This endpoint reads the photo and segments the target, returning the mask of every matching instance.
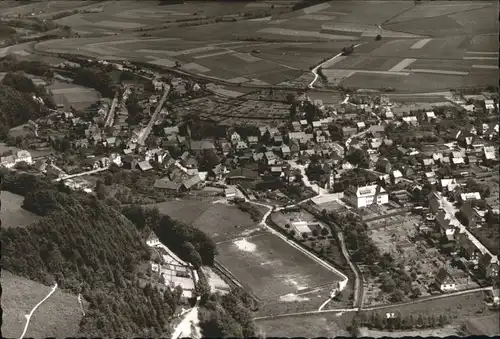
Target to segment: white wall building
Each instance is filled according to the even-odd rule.
[[[388,203],[388,194],[384,188],[375,184],[376,185],[371,185],[358,187],[352,186],[347,189],[344,193],[344,198],[352,205],[358,208],[366,207],[375,204],[380,205]]]

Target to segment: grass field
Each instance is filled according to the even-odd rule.
[[[360,328],[359,336],[364,337],[383,338],[381,337],[398,338],[410,336],[431,337],[439,337],[458,336],[459,332],[457,326],[447,326],[443,328],[430,329],[411,331],[392,331],[394,332],[373,330],[365,328]]]
[[[318,264],[301,252],[292,247],[276,236],[268,232],[249,237],[236,239],[218,244],[220,253],[217,259],[221,264],[231,271],[238,281],[251,291],[259,298],[263,300],[275,298],[289,294],[296,294],[315,287],[326,285],[330,286],[341,278]]]
[[[2,308],[3,312],[2,321],[2,337],[20,337],[26,322],[24,315],[29,313],[35,305],[41,301],[50,291],[52,287],[43,285],[39,283],[14,275],[7,271],[2,270],[1,282],[2,286]],[[29,326],[25,336],[37,338],[48,337],[62,337],[73,336],[78,333],[79,323],[82,317],[82,313],[77,300],[77,296],[62,292],[59,288],[35,311],[31,318]]]
[[[472,318],[468,320],[466,326],[468,334],[473,336],[478,335],[478,336],[483,335],[492,337],[497,336],[500,332],[500,328],[499,323],[498,314],[494,314],[489,316],[479,317]]]
[[[2,228],[23,227],[31,224],[39,219],[40,217],[33,213],[25,210],[21,207],[23,203],[24,197],[7,191],[2,191],[0,194],[2,205],[0,212],[0,218],[2,221]]]
[[[350,337],[349,332],[340,328],[334,320],[333,322],[330,315],[311,315],[313,316],[288,318],[281,318],[266,320],[257,320],[256,324],[260,331],[268,337],[307,337],[311,338],[318,337],[324,337],[331,338],[341,336]]]
[[[242,211],[237,207],[219,203],[214,204],[209,200],[184,200],[180,201],[172,201],[155,204],[161,213],[167,215],[174,219],[182,221],[203,231],[212,237],[217,242],[224,241],[258,230],[256,222],[251,219],[250,215]]]

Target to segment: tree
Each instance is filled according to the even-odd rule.
[[[107,190],[105,184],[100,180],[98,180],[96,184],[96,188],[95,189],[97,196],[99,200],[103,200],[105,199],[107,194]]]
[[[322,228],[321,230],[321,234],[322,236],[326,236],[330,233],[329,232],[327,228]]]
[[[366,151],[359,149],[355,149],[354,151],[348,154],[346,158],[351,164],[356,165],[357,165],[362,168],[369,168],[370,160],[368,153]]]
[[[382,38],[383,37],[379,34],[375,37],[375,41],[380,41]]]

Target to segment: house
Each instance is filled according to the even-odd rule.
[[[380,205],[388,203],[388,195],[385,189],[381,186],[374,184],[376,185],[363,186],[359,187],[351,186],[344,192],[344,198],[352,205],[358,208],[366,207],[375,204]]]
[[[436,116],[434,111],[429,111],[425,113],[426,119],[426,120],[430,122],[436,119]]]
[[[258,180],[260,177],[257,171],[255,170],[249,169],[242,167],[240,167],[229,172],[226,178],[227,183],[231,185],[234,185],[247,182]]]
[[[220,147],[221,149],[222,154],[225,156],[231,153],[232,147],[230,143],[228,142],[222,142]]]
[[[100,168],[101,167],[101,163],[99,159],[93,158],[88,158],[82,161],[82,168],[83,168],[87,170],[95,170]]]
[[[495,109],[494,100],[488,99],[484,101],[485,106],[486,110],[488,113],[492,113],[494,110]]]
[[[374,125],[369,128],[370,134],[371,134],[373,138],[383,138],[385,135],[385,127],[382,125]]]
[[[440,234],[445,237],[449,241],[454,241],[455,233],[460,223],[456,218],[451,216],[442,210],[439,210],[436,214],[435,219],[436,225],[439,229]]]
[[[0,166],[3,166],[7,168],[11,168],[15,166],[16,162],[16,158],[15,155],[7,155],[9,156],[0,157]]]
[[[402,172],[398,170],[394,170],[392,173],[392,175],[393,183],[396,184],[400,182],[403,178]]]
[[[150,161],[142,161],[137,163],[137,167],[142,171],[144,172],[152,169],[153,168],[149,162]]]
[[[479,260],[478,265],[479,270],[482,275],[487,278],[496,278],[498,275],[499,269],[498,258],[497,256],[493,257],[488,253],[484,253]]]
[[[165,136],[167,136],[179,134],[179,128],[176,126],[172,126],[170,127],[166,127],[164,128],[164,132]]]
[[[253,146],[257,144],[258,144],[258,137],[256,136],[249,136],[248,139],[248,144],[249,146]]]
[[[488,146],[483,148],[484,159],[486,162],[491,161],[496,161],[495,148],[494,146]]]
[[[342,129],[342,133],[344,137],[344,138],[348,138],[354,136],[357,132],[357,128],[351,127],[343,127]]]
[[[241,137],[236,131],[232,133],[229,138],[231,143],[234,145],[235,144],[239,142],[240,140],[241,142]]]
[[[299,155],[300,149],[299,143],[293,142],[291,143],[290,144],[290,149],[291,157],[295,157]]]
[[[448,192],[452,192],[458,185],[457,180],[454,178],[441,178],[439,182],[439,188],[443,194],[446,194]]]
[[[86,139],[80,139],[73,142],[73,147],[76,148],[87,148],[89,145],[89,141]]]
[[[112,153],[109,158],[111,163],[121,167],[122,166],[122,162],[121,155],[117,153]]]
[[[266,160],[268,165],[270,164],[274,164],[277,160],[277,159],[275,155],[272,151],[268,151],[264,153],[264,156]]]
[[[283,172],[283,169],[281,165],[271,165],[270,167],[270,171],[271,175],[277,176],[281,176]]]
[[[469,238],[466,233],[461,233],[457,236],[456,243],[456,252],[462,257],[471,262],[477,263],[480,257],[481,253],[480,251]]]
[[[224,194],[227,200],[232,200],[236,198],[236,189],[233,187],[229,187],[224,190]]]
[[[248,149],[248,147],[245,141],[238,141],[235,146],[236,150],[239,151],[243,151]]]
[[[459,201],[463,203],[466,201],[468,201],[481,200],[481,196],[479,192],[470,192],[468,193],[461,193],[458,198],[459,198]]]
[[[153,187],[157,189],[168,190],[168,191],[179,192],[182,185],[182,183],[172,181],[168,178],[164,178],[160,179],[157,179],[154,184]]]
[[[366,128],[366,124],[362,121],[361,122],[357,122],[357,126],[358,132],[360,132]]]
[[[218,181],[221,180],[224,174],[224,171],[225,169],[223,164],[216,164],[208,173],[207,178],[209,178],[214,181]]]
[[[292,124],[292,129],[294,132],[298,132],[301,131],[301,126],[300,122],[296,121],[293,121]]]
[[[205,151],[210,150],[211,150],[215,151],[215,147],[213,143],[209,141],[205,140],[199,141],[191,140],[189,145],[192,152],[196,154],[197,155],[203,155]]]
[[[427,168],[429,168],[433,166],[434,166],[434,159],[432,158],[425,158],[423,159],[422,160],[422,165]]]
[[[460,208],[459,213],[461,221],[465,226],[470,227],[475,227],[479,218],[479,217],[475,211],[471,202],[467,200]]]
[[[137,157],[136,157],[132,155],[125,155],[122,160],[124,170],[125,169],[135,169],[138,163]]]
[[[377,171],[388,174],[391,172],[392,166],[389,160],[385,158],[380,158],[377,162],[375,166]]]
[[[202,187],[203,185],[202,179],[201,178],[199,174],[197,174],[190,177],[183,181],[181,187],[179,188],[183,191],[187,191],[193,189],[198,189]]]
[[[456,289],[456,284],[452,277],[450,275],[448,271],[443,267],[441,267],[438,271],[435,277],[436,282],[438,286],[441,291],[446,293],[447,292],[455,291]]]
[[[113,147],[117,146],[117,141],[116,137],[108,137],[110,138],[105,138],[107,139],[103,142],[106,147]]]
[[[432,172],[427,172],[424,174],[427,182],[432,185],[436,183],[436,176],[435,172],[431,171]]]
[[[289,146],[285,145],[284,144],[281,148],[281,153],[284,159],[289,159],[291,154],[291,151]]]

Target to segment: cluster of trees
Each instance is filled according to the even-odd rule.
[[[33,94],[42,99],[46,107],[53,109],[55,109],[56,105],[52,97],[51,93],[48,92],[45,86],[41,85],[36,86],[31,79],[26,76],[20,72],[8,72],[4,77],[1,83],[15,89],[20,92],[32,95]]]
[[[200,327],[204,337],[218,338],[238,337],[242,338],[255,337],[257,332],[255,324],[252,319],[251,311],[256,310],[257,306],[255,300],[239,288],[233,288],[231,292],[223,296],[216,294],[211,295],[207,294],[201,299],[199,316],[200,320]]]
[[[128,112],[127,123],[131,125],[137,125],[141,121],[143,112],[143,109],[139,103],[139,99],[136,91],[132,91],[128,97],[126,101],[126,107]]]
[[[10,128],[22,124],[27,123],[30,119],[33,120],[44,115],[46,111],[44,106],[34,100],[29,94],[21,92],[11,87],[4,84],[0,84],[0,139],[6,139]]]
[[[149,285],[141,286],[134,274],[135,266],[149,259],[151,253],[134,226],[120,212],[117,208],[86,194],[61,190],[62,186],[50,187],[52,184],[26,174],[9,173],[3,173],[2,187],[19,194],[26,193],[25,205],[38,212],[45,217],[26,228],[1,229],[2,254],[1,261],[2,268],[21,276],[47,284],[57,281],[59,287],[82,295],[90,304],[80,325],[80,334],[86,336],[168,336],[168,326],[167,319],[172,316],[180,297],[169,291],[161,292]]]
[[[437,316],[433,314],[420,314],[416,317],[411,315],[403,317],[397,316],[393,318],[388,318],[378,313],[373,312],[369,317],[364,313],[358,314],[353,319],[350,328],[353,335],[357,335],[359,327],[365,327],[382,330],[405,330],[429,328],[441,327],[451,323],[451,319],[449,315],[441,314]]]
[[[360,149],[356,149],[345,156],[346,160],[352,164],[355,165],[359,166],[361,168],[369,168],[370,164],[370,158],[368,154],[365,150]]]
[[[242,211],[246,213],[249,213],[252,219],[256,222],[260,221],[263,215],[256,206],[250,203],[243,200],[235,200],[235,205]]]
[[[210,237],[201,231],[197,229],[178,221],[174,220],[168,216],[161,216],[159,212],[156,208],[147,208],[137,205],[131,205],[123,208],[122,212],[138,229],[143,231],[146,227],[154,232],[161,242],[179,256],[180,258],[189,262],[196,268],[205,265],[212,266],[214,262],[214,258],[217,253],[216,245]]]
[[[73,70],[74,74],[73,80],[75,84],[95,89],[104,97],[109,98],[113,98],[115,94],[116,86],[109,72],[94,69],[90,68],[81,67]]]

